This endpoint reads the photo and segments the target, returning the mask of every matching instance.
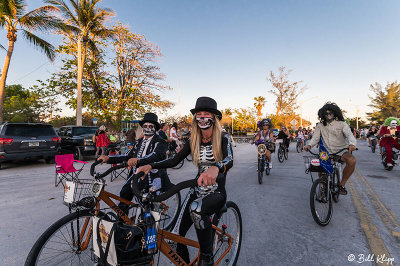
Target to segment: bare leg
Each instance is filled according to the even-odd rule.
[[[265,154],[268,161],[269,162],[271,162],[271,152],[268,150],[266,150]]]
[[[101,148],[102,152],[101,155],[104,155],[105,151],[105,146],[104,146],[102,147]]]
[[[355,169],[356,161],[355,157],[352,154],[348,153],[344,153],[341,158],[346,164],[345,168],[343,170],[342,178],[340,186],[345,186],[346,183]]]
[[[96,152],[95,156],[97,159],[100,149],[100,147],[96,147]]]

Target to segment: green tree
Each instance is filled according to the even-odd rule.
[[[260,119],[262,116],[262,109],[265,105],[266,102],[264,97],[260,96],[256,97],[254,97],[255,102],[254,105],[255,109],[256,107],[258,119]]]
[[[46,100],[44,96],[40,91],[30,90],[25,89],[20,85],[11,85],[5,87],[4,112],[4,120],[12,122],[37,122],[45,120],[50,118],[51,114],[59,111],[53,103]]]
[[[97,51],[95,39],[99,37],[104,38],[108,38],[112,37],[113,32],[104,26],[105,21],[112,16],[114,16],[114,12],[110,9],[104,8],[100,8],[96,6],[101,0],[68,0],[72,8],[67,5],[63,0],[46,0],[44,1],[58,8],[61,12],[68,26],[61,33],[68,37],[75,47],[70,51],[74,51],[77,59],[77,87],[76,110],[76,125],[82,125],[82,84],[83,70],[88,46],[91,46],[92,51]]]
[[[256,117],[255,113],[256,113],[254,109],[252,108],[240,108],[234,110],[235,117],[234,118],[234,123],[233,123],[235,131],[239,130],[240,131],[251,131],[256,130],[257,117]]]
[[[370,96],[369,97],[372,103],[368,105],[374,109],[371,113],[367,113],[369,120],[374,123],[383,124],[386,118],[391,116],[396,117],[400,117],[400,84],[397,81],[389,83],[384,87],[380,83],[371,84],[370,89],[374,95]]]
[[[0,122],[3,122],[3,109],[5,85],[12,55],[13,55],[15,42],[17,41],[17,34],[19,30],[25,39],[36,47],[43,51],[48,58],[52,61],[54,60],[54,47],[49,43],[34,34],[34,31],[48,31],[63,28],[63,23],[58,19],[51,15],[52,12],[60,11],[56,8],[49,5],[43,6],[26,13],[25,12],[26,0],[2,0],[0,3],[0,26],[5,28],[7,34],[7,38],[9,43],[0,81]]]

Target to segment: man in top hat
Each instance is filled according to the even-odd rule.
[[[128,166],[132,168],[127,181],[121,189],[120,196],[128,200],[133,200],[133,195],[131,185],[133,175],[136,171],[137,164],[144,165],[163,160],[166,158],[167,144],[156,132],[160,129],[160,126],[157,115],[153,113],[146,113],[143,118],[139,123],[142,128],[143,128],[144,136],[133,143],[133,147],[126,155],[108,156],[100,156],[98,160],[112,164],[122,163],[127,161]],[[141,189],[145,188],[147,183],[148,183],[150,189],[155,191],[169,186],[170,184],[166,169],[155,169],[150,172],[143,181],[139,184],[139,188]],[[124,204],[120,203],[120,207],[125,211],[127,206]]]

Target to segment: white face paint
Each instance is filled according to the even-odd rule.
[[[144,123],[142,127],[143,129],[144,135],[147,136],[153,136],[155,133],[155,125],[151,123],[147,122],[145,123]]]
[[[395,120],[393,120],[390,122],[390,126],[393,128],[395,128],[397,125],[397,121]]]

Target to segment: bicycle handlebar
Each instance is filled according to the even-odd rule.
[[[197,185],[197,179],[191,179],[179,183],[175,185],[169,189],[165,192],[157,196],[153,196],[149,198],[149,201],[154,202],[160,202],[165,200],[169,198],[181,190],[188,188],[193,187]],[[142,195],[137,186],[139,178],[141,178],[144,174],[144,172],[139,172],[133,176],[132,187],[132,191],[135,196],[141,199]],[[221,180],[221,178],[217,178],[217,181]]]
[[[330,154],[330,156],[334,156],[343,151],[348,150],[348,148],[344,148],[335,153]],[[313,153],[310,149],[308,152],[314,155],[318,155],[316,156],[320,155],[317,153]],[[358,150],[358,148],[355,149]]]
[[[97,179],[102,178],[110,174],[112,171],[117,170],[123,168],[127,166],[125,162],[121,164],[114,166],[111,167],[104,172],[105,173],[99,174],[95,173],[95,167],[99,164],[103,162],[103,160],[97,160],[99,161],[95,161],[91,166],[90,171],[90,175],[94,177]]]

